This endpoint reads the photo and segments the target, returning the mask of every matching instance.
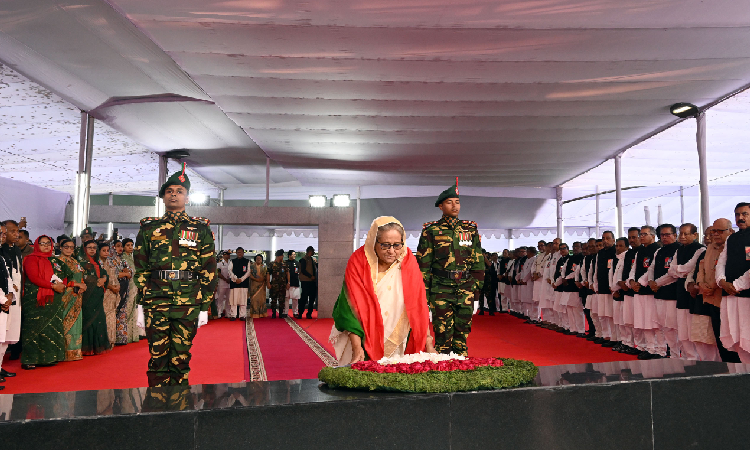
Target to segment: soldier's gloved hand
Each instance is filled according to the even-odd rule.
[[[137,327],[145,330],[145,319],[142,305],[137,305],[137,321],[136,323]]]
[[[208,322],[208,311],[201,311],[199,314],[197,327],[200,327],[207,324]]]

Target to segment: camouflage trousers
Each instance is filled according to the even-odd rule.
[[[448,286],[441,286],[436,289],[433,285],[428,302],[432,315],[433,328],[435,335],[435,349],[440,353],[446,354],[452,352],[466,356],[468,353],[467,338],[471,330],[471,323],[473,312],[473,305],[474,293],[460,287]]]
[[[183,306],[179,307],[160,306],[144,310],[146,334],[149,345],[150,358],[147,373],[150,387],[177,385],[188,386],[189,363],[191,358],[190,350],[197,330],[197,324],[200,308],[196,306]]]
[[[282,287],[271,286],[269,294],[271,301],[271,310],[274,311],[278,308],[279,314],[283,314],[286,309],[286,284]]]

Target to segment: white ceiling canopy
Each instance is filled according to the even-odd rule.
[[[88,111],[106,125],[98,125],[93,162],[101,165],[102,189],[122,192],[155,191],[156,153],[182,148],[191,149],[190,166],[210,182],[227,186],[230,199],[257,192],[265,180],[266,155],[271,158],[271,188],[303,191],[316,188],[352,193],[352,186],[404,188],[404,197],[415,197],[416,186],[446,186],[457,176],[466,188],[547,189],[565,183],[566,198],[613,184],[612,171],[602,166],[576,178],[616,154],[641,142],[624,156],[623,179],[631,185],[662,185],[653,176],[675,179],[696,171],[696,161],[681,157],[665,170],[649,159],[670,155],[686,144],[686,122],[649,140],[641,141],[678,122],[667,110],[676,101],[709,106],[750,84],[750,8],[745,0],[659,0],[438,1],[148,0],[8,0],[0,17],[0,61],[30,80],[24,94],[0,87],[0,113],[13,119],[0,136],[4,176],[28,176],[27,181],[71,191],[70,176],[77,167],[79,116],[77,109]],[[736,137],[722,139],[722,155],[735,155],[746,136],[737,132],[738,119],[716,130]],[[737,164],[715,157],[716,176]],[[549,192],[538,195],[528,190],[518,197],[550,199]],[[734,115],[743,116],[749,108],[745,100]]]

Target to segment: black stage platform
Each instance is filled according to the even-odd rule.
[[[422,448],[431,450],[488,448],[507,449],[599,449],[737,449],[750,447],[750,366],[709,362],[692,362],[668,359],[543,367],[532,385],[508,390],[449,394],[410,394],[372,393],[329,389],[315,379],[193,386],[186,390],[133,389],[34,394],[0,395],[0,447],[4,449],[257,449]]]

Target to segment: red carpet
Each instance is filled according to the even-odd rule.
[[[144,387],[148,385],[146,374],[148,358],[148,345],[144,339],[140,342],[116,347],[108,354],[86,357],[80,361],[59,363],[55,366],[38,368],[34,370],[22,370],[18,360],[12,361],[6,360],[2,365],[6,370],[17,373],[16,377],[6,379],[5,388],[0,394],[53,392]],[[201,384],[240,382],[244,380],[247,366],[246,359],[241,355],[246,354],[245,322],[239,321],[231,322],[227,319],[211,320],[208,325],[200,328],[194,341],[191,364],[190,384]]]
[[[569,336],[528,324],[522,320],[507,314],[497,314],[493,317],[475,315],[472,324],[472,329],[468,341],[470,357],[505,357],[528,360],[539,366],[634,360],[634,356],[619,353],[592,343],[582,338]],[[311,336],[333,354],[333,347],[327,342],[334,319],[305,320],[296,320]]]
[[[316,378],[320,369],[324,367],[324,363],[283,319],[268,319],[255,319],[253,322],[258,343],[263,359],[268,380],[310,379]]]

